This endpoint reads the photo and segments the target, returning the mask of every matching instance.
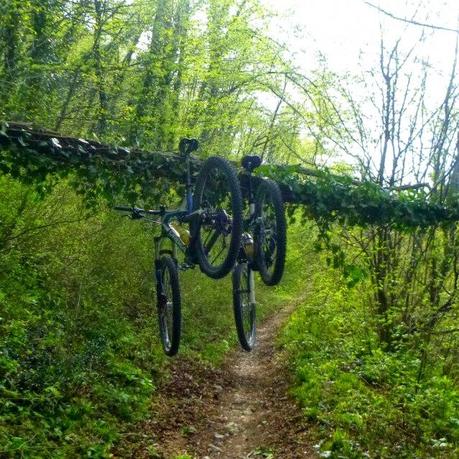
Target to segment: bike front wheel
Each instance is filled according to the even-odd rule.
[[[221,278],[228,274],[235,265],[241,242],[242,230],[242,198],[239,183],[235,169],[228,161],[220,157],[210,157],[204,164],[197,179],[194,198],[194,210],[199,212],[199,216],[192,225],[193,247],[196,258],[202,271],[210,277],[217,279]]]
[[[256,192],[255,199],[255,213],[257,225],[254,233],[255,263],[257,268],[264,283],[271,286],[278,284],[282,277],[284,269],[286,253],[286,221],[281,191],[276,182],[265,178],[260,184]]]
[[[232,278],[233,288],[233,305],[236,328],[239,341],[243,349],[247,351],[251,351],[255,345],[256,337],[256,306],[254,296],[254,282],[253,273],[247,262],[237,264],[234,270]]]
[[[180,342],[181,330],[181,299],[178,272],[176,262],[169,256],[162,256],[156,263],[157,301],[157,307],[160,335],[161,341],[165,354],[169,356],[174,356],[178,351]]]

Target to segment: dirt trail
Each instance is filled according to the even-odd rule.
[[[180,358],[174,362],[171,381],[164,387],[160,398],[153,409],[160,415],[143,426],[143,441],[128,452],[131,457],[155,457],[173,459],[182,453],[199,459],[216,458],[314,458],[307,427],[299,410],[288,395],[288,379],[282,355],[275,347],[275,338],[280,327],[292,311],[293,305],[283,310],[261,325],[257,331],[257,346],[250,354],[240,350],[233,351],[219,370],[211,369]]]

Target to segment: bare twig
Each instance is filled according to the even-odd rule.
[[[411,19],[404,18],[397,16],[390,12],[380,7],[369,2],[365,1],[365,4],[373,8],[390,17],[395,20],[418,26],[425,27],[436,30],[444,31],[459,34],[459,29],[454,29],[442,26],[434,25],[435,24],[424,23]]]

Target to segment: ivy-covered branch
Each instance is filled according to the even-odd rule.
[[[74,187],[90,196],[101,194],[109,198],[116,194],[132,195],[133,201],[139,193],[145,195],[157,186],[160,179],[181,182],[185,175],[185,166],[182,158],[176,154],[164,152],[149,152],[122,147],[105,145],[96,141],[63,136],[52,132],[34,129],[23,123],[1,123],[0,128],[0,171],[26,182],[39,184],[45,181],[48,177],[56,175],[60,177],[72,175],[76,178]],[[193,160],[193,173],[199,170],[200,160]]]
[[[411,186],[410,189],[392,190],[385,189],[373,182],[368,181],[357,183],[350,177],[344,176],[338,176],[327,171],[317,171],[313,177],[305,175],[301,168],[294,166],[262,166],[262,173],[283,185],[285,201],[303,206],[305,215],[318,220],[336,221],[350,225],[391,225],[400,229],[418,227],[423,227],[459,221],[459,201],[451,196],[447,206],[436,202],[424,191]]]
[[[140,194],[144,196],[166,181],[183,182],[185,171],[183,158],[179,154],[160,152],[148,152],[116,146],[108,146],[92,140],[78,139],[35,129],[23,124],[13,123],[2,123],[0,130],[0,170],[22,180],[29,182],[42,182],[51,174],[63,176],[73,173],[76,178],[75,185],[78,189],[90,195],[103,194],[109,198],[114,195],[124,193],[134,199]],[[434,202],[421,190],[387,190],[372,182],[356,182],[353,178],[319,170],[309,173],[299,166],[283,165],[265,165],[258,169],[258,174],[272,178],[279,183],[286,202],[302,206],[306,215],[318,220],[335,221],[352,225],[389,224],[401,228],[435,225],[459,220],[459,206],[455,202],[445,206]],[[198,172],[202,160],[192,159],[193,174]]]

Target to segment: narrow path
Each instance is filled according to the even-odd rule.
[[[282,355],[275,347],[275,339],[280,327],[294,309],[294,304],[275,315],[259,327],[257,334],[258,340],[255,350],[250,353],[238,350],[231,353],[221,368],[217,370],[204,367],[179,357],[174,363],[171,381],[165,386],[161,396],[153,408],[160,416],[154,420],[148,421],[144,426],[144,439],[137,447],[128,451],[131,457],[152,457],[174,459],[177,455],[186,453],[190,456],[201,459],[216,458],[314,458],[306,424],[299,409],[288,395],[288,375]]]
[[[258,457],[301,458],[312,457],[306,436],[307,431],[303,423],[303,417],[291,399],[287,396],[288,384],[286,371],[282,355],[276,352],[275,339],[280,327],[292,311],[292,306],[275,315],[258,329],[257,334],[258,341],[256,348],[250,353],[239,350],[234,352],[228,359],[224,367],[227,376],[231,382],[231,386],[225,389],[213,414],[209,420],[209,427],[206,431],[200,432],[196,435],[200,447],[192,449],[201,457],[208,457],[237,458]]]

